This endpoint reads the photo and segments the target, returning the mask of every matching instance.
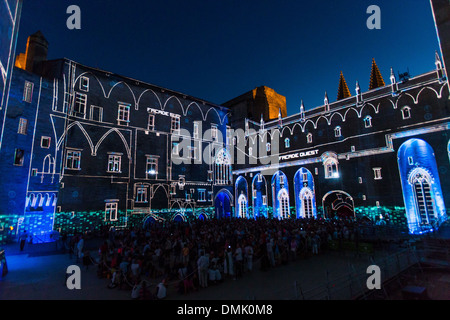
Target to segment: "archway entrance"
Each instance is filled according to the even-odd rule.
[[[353,198],[349,194],[345,192],[340,190],[330,191],[323,197],[322,201],[324,210],[325,218],[355,218],[354,203]]]
[[[227,218],[231,217],[231,209],[232,197],[228,191],[226,190],[222,190],[217,194],[214,202],[215,210],[215,217],[218,219],[223,218]]]

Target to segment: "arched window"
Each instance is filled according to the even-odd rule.
[[[219,185],[227,185],[232,184],[231,178],[232,176],[231,166],[231,162],[230,157],[228,153],[224,148],[217,153],[215,161],[215,183]]]
[[[312,218],[314,217],[313,206],[313,195],[312,191],[308,188],[303,188],[300,193],[300,198],[302,205],[302,211],[305,218]]]
[[[342,133],[341,131],[341,127],[340,126],[336,126],[334,130],[335,137],[341,137]]]
[[[280,214],[279,218],[282,219],[290,218],[289,217],[289,196],[286,189],[284,188],[279,191],[278,196]]]
[[[408,119],[411,118],[411,108],[408,106],[406,106],[401,109],[402,114],[402,118],[404,119]]]
[[[336,159],[332,157],[328,157],[323,163],[325,172],[325,177],[326,179],[339,178],[338,163],[337,159]]]
[[[372,127],[372,117],[370,116],[366,116],[364,119],[365,128],[369,128]]]
[[[290,148],[290,139],[289,138],[285,138],[284,143],[285,141],[285,148]]]
[[[312,143],[313,142],[313,138],[311,133],[308,133],[307,136],[307,143]]]
[[[247,200],[245,195],[243,194],[241,194],[238,199],[238,204],[239,206],[238,211],[239,209],[238,215],[239,213],[239,218],[246,218],[247,216]]]
[[[420,168],[418,168],[412,172],[409,181],[412,186],[415,198],[416,206],[417,220],[419,225],[423,226],[432,225],[436,218],[436,214],[434,206],[433,199],[431,193],[431,178],[427,172]]]

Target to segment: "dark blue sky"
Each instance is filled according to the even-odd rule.
[[[338,88],[339,74],[342,70],[353,95],[357,79],[363,91],[368,89],[372,57],[376,60],[385,81],[389,82],[390,67],[397,73],[409,70],[412,77],[434,69],[434,52],[439,49],[429,0],[324,0],[320,1],[280,0],[126,0],[24,0],[17,52],[24,52],[28,35],[40,29],[50,43],[49,59],[66,57],[86,65],[102,69],[174,90],[219,104],[261,85],[269,86],[287,98],[288,114],[297,113],[302,99],[307,109],[323,104],[323,97],[326,90],[331,101],[335,101]],[[381,30],[370,30],[366,27],[367,7],[374,4],[381,8]],[[68,30],[66,8],[73,3],[81,8],[81,30]]]

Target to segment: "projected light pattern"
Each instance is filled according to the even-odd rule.
[[[297,218],[312,218],[317,216],[316,204],[314,182],[313,177],[310,171],[303,167],[298,170],[294,176],[294,189],[296,209],[296,214]]]
[[[439,227],[442,222],[446,220],[446,209],[444,203],[435,156],[432,148],[428,143],[421,139],[414,138],[408,140],[401,145],[398,152],[398,162],[401,180],[407,220],[410,233],[417,234],[427,232]]]
[[[273,209],[273,218],[278,219],[284,219],[289,218],[290,213],[289,202],[289,188],[287,176],[281,171],[278,171],[273,175],[271,185],[272,185]]]
[[[260,173],[259,173],[253,177],[252,184],[252,193],[253,213],[255,218],[262,218],[260,217],[268,218],[267,192],[267,185],[265,177]]]
[[[237,199],[236,206],[235,204],[236,210],[236,216],[240,218],[248,218],[248,187],[246,179],[241,176],[237,178],[235,185],[235,196]]]

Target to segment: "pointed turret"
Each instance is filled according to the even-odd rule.
[[[264,131],[264,126],[265,122],[264,124],[263,114],[261,114],[260,127],[260,131]]]
[[[396,83],[396,78],[392,67],[390,70],[390,80],[392,85]]]
[[[345,79],[343,75],[342,70],[340,74],[340,75],[338,91],[337,98],[337,100],[341,100],[346,98],[351,97],[351,94]]]
[[[360,82],[356,81],[356,85],[355,89],[357,101],[357,104],[361,104],[362,100],[362,95],[359,83]]]
[[[304,121],[305,117],[305,113],[303,100],[301,101],[300,112],[300,116],[302,121]]]
[[[279,109],[278,118],[278,122],[280,128],[282,125],[282,116],[281,109]]]
[[[325,93],[324,101],[325,111],[328,112],[330,111],[329,105],[329,101],[328,96],[326,91]]]
[[[376,88],[385,86],[385,82],[384,81],[377,65],[375,61],[375,59],[373,59],[372,62],[372,66],[371,70],[370,81],[369,90],[375,89]]]

